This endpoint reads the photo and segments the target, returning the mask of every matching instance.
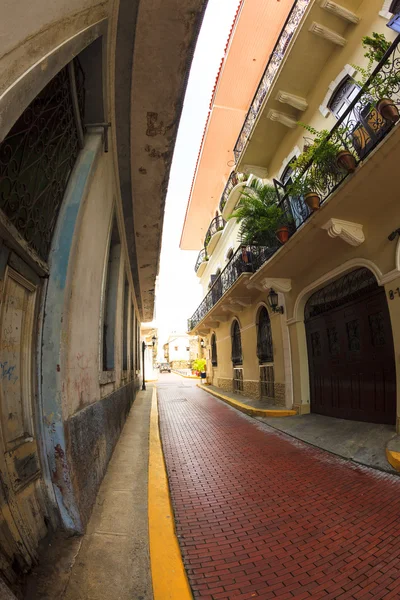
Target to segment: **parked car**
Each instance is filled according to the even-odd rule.
[[[165,372],[171,373],[171,368],[169,364],[170,363],[161,363],[160,366],[160,373]]]

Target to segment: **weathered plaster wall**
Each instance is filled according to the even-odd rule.
[[[65,422],[65,426],[73,475],[74,486],[77,491],[77,500],[84,527],[89,518],[96,495],[116,443],[118,439],[136,394],[136,383],[132,381],[104,398],[77,412]]]
[[[61,2],[49,0],[42,0],[33,3],[26,0],[6,0],[2,4],[2,16],[0,26],[0,71],[2,75],[0,83],[0,95],[5,90],[39,60],[79,32],[108,16],[108,0],[101,2],[90,0],[72,0],[68,2]]]

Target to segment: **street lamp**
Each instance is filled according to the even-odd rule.
[[[143,372],[142,391],[146,391],[145,376],[145,350],[147,346],[145,342],[146,341],[142,341],[142,364]],[[152,340],[152,344],[148,345],[150,347],[154,347],[157,339],[155,335],[153,335]]]
[[[201,348],[204,349],[205,347],[205,343],[203,339],[201,339],[200,344]]]
[[[269,305],[272,311],[272,312],[277,313],[283,314],[284,311],[283,306],[278,306],[278,293],[274,290],[271,288],[267,298],[268,302]]]

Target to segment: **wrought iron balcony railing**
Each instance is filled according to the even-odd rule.
[[[277,248],[270,248],[259,246],[247,246],[244,253],[241,247],[236,251],[220,275],[217,277],[209,291],[193,315],[188,321],[188,331],[190,331],[199,323],[230,288],[240,276],[243,273],[253,273],[273,255]]]
[[[355,168],[374,150],[399,121],[400,105],[400,34],[390,47],[344,113],[337,122],[322,144],[329,144],[339,150],[347,150],[354,157]],[[296,174],[284,185],[275,180],[279,204],[286,214],[290,225],[290,236],[313,214],[305,201],[304,193],[313,191],[319,198],[319,205],[323,204],[349,174],[335,159],[327,162],[311,160],[302,172]],[[303,190],[304,194],[295,195],[292,190],[297,188]],[[314,188],[306,190],[311,181]],[[386,104],[382,110],[382,101]]]
[[[235,145],[234,150],[235,161],[237,163],[250,135],[265,98],[272,84],[280,65],[289,45],[290,41],[300,22],[311,0],[297,0],[294,4],[290,12],[272,53],[258,87]]]
[[[207,246],[213,235],[219,231],[223,230],[226,224],[226,221],[221,217],[223,216],[219,215],[215,217],[214,217],[211,222],[206,234],[204,246],[207,248]]]
[[[201,264],[209,260],[208,259],[207,252],[205,248],[201,249],[198,255],[195,266],[195,272],[197,273],[198,270]]]
[[[231,192],[234,187],[239,183],[243,182],[247,180],[248,176],[242,173],[237,173],[236,171],[232,171],[230,175],[226,184],[220,200],[219,207],[220,212],[222,213]]]
[[[368,156],[400,121],[395,113],[400,113],[400,34],[384,56],[329,134],[324,143],[330,143],[347,150],[354,156],[357,165]],[[191,331],[207,314],[233,284],[243,272],[255,272],[272,257],[278,248],[270,248],[258,246],[248,246],[248,263],[242,259],[242,250],[238,249],[188,322],[188,330]],[[337,164],[316,164],[311,161],[299,177],[305,180],[310,169],[315,169],[317,174],[312,177],[313,181],[319,180],[318,189],[314,190],[320,197],[320,204],[324,203],[349,174]],[[292,235],[312,214],[304,199],[304,195],[295,196],[286,190],[290,182],[285,186],[279,182],[277,188],[279,204],[287,215]],[[382,115],[378,96],[385,91],[386,108],[390,108],[389,114],[382,110],[387,117]]]

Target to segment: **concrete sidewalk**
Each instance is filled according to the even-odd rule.
[[[342,457],[367,466],[392,473],[398,473],[388,462],[386,456],[386,447],[389,441],[397,435],[394,426],[354,421],[324,416],[312,413],[307,415],[296,416],[289,418],[275,418],[255,417],[258,421],[305,442]]]
[[[148,530],[148,459],[150,412],[153,386],[149,385],[147,391],[138,393],[112,457],[98,495],[85,536],[66,539],[60,536],[52,542],[42,557],[40,565],[30,576],[24,600],[153,600],[150,564]]]

